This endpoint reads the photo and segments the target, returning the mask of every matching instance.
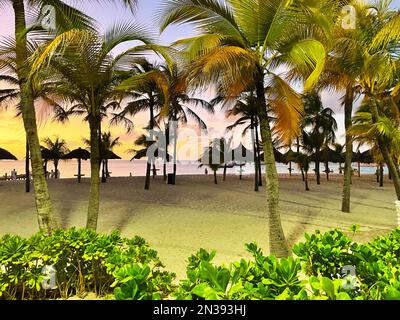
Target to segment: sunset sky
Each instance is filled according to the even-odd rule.
[[[93,3],[83,6],[83,10],[89,15],[98,21],[101,29],[103,30],[112,25],[117,21],[130,21],[133,19],[144,24],[157,31],[156,24],[154,21],[154,13],[162,0],[139,0],[139,9],[135,16],[121,5],[117,4],[104,4]],[[39,133],[41,138],[59,136],[67,141],[70,149],[82,146],[82,139],[88,136],[88,125],[78,118],[73,119],[64,125],[53,122],[51,119],[47,119],[42,113],[39,117]],[[20,159],[24,158],[25,135],[21,120],[16,118],[14,108],[10,108],[6,111],[0,109],[0,147],[4,148],[12,152]],[[133,147],[133,141],[143,127],[147,125],[148,118],[147,114],[137,116],[134,120],[136,130],[128,135],[122,127],[111,127],[110,129],[113,135],[121,137],[122,146],[117,148],[116,151],[120,156],[127,159],[131,157],[125,151]],[[189,26],[169,27],[160,37],[159,41],[166,45],[178,39],[187,37],[195,34],[194,30]],[[343,142],[343,116],[339,101],[341,95],[335,95],[327,92],[323,94],[323,100],[325,105],[331,107],[335,110],[339,128],[338,138],[339,142]],[[223,134],[225,127],[234,121],[225,119],[223,113],[219,112],[215,115],[211,116],[201,113],[202,117],[213,131],[217,131],[220,135]],[[1,8],[0,29],[0,38],[12,35],[13,31],[13,21],[14,17],[11,8],[7,7]],[[393,1],[393,8],[400,8],[400,0]],[[203,98],[208,99],[212,98],[212,94],[206,93]],[[74,3],[74,1],[66,1],[69,3]]]

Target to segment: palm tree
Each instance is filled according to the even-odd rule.
[[[173,138],[173,175],[176,182],[177,162],[177,151],[178,129],[178,124],[186,124],[191,119],[195,121],[201,129],[206,130],[208,125],[200,118],[192,108],[198,107],[210,113],[214,113],[214,108],[211,104],[204,100],[199,98],[195,98],[188,95],[186,65],[179,52],[172,48],[151,44],[142,47],[138,50],[155,52],[161,56],[165,62],[160,68],[137,74],[126,80],[119,87],[118,89],[132,91],[152,92],[156,89],[159,95],[157,100],[162,107],[160,113],[156,118],[167,119],[165,127],[166,147],[164,148],[166,153],[165,159],[169,159],[168,152],[168,147],[170,143],[170,138]]]
[[[116,137],[114,138],[111,133],[112,132],[104,132],[102,133],[101,142],[101,146],[100,151],[102,162],[102,182],[106,182],[108,180],[106,179],[110,177],[109,166],[108,168],[109,159],[107,158],[107,154],[112,153],[114,148],[120,146],[121,142],[119,141],[120,137]]]
[[[225,150],[226,143],[224,138],[219,139],[215,139],[211,142],[209,146],[205,148],[205,150],[201,157],[198,161],[201,163],[198,167],[202,167],[205,165],[209,167],[213,171],[214,181],[215,184],[218,184],[217,177],[217,171],[225,161]]]
[[[99,210],[99,200],[100,180],[99,176],[101,156],[100,152],[101,130],[101,123],[110,108],[115,109],[120,106],[120,98],[115,90],[122,80],[129,76],[129,72],[124,71],[128,67],[123,59],[130,54],[128,50],[114,57],[111,52],[120,44],[131,41],[138,40],[146,43],[150,41],[145,30],[140,26],[127,23],[116,25],[107,31],[103,37],[93,32],[75,30],[68,34],[62,34],[53,41],[37,59],[35,63],[35,68],[40,69],[46,60],[50,58],[50,63],[59,74],[60,80],[54,84],[52,90],[59,96],[76,104],[66,112],[67,115],[72,114],[85,115],[85,119],[89,124],[90,133],[91,165],[91,180],[87,220],[87,228],[96,230]],[[57,54],[61,49],[63,54]],[[63,118],[66,113],[62,113]]]
[[[243,96],[238,98],[232,108],[226,111],[226,118],[234,117],[238,117],[235,122],[231,125],[227,127],[227,131],[230,131],[237,127],[249,123],[244,129],[242,135],[245,136],[249,129],[252,136],[254,157],[255,169],[255,191],[259,191],[259,186],[262,186],[261,157],[260,158],[261,153],[258,124],[259,123],[257,109],[257,102],[253,92],[249,93],[244,93]],[[221,101],[224,101],[222,97],[216,97],[210,104],[215,104]]]
[[[310,94],[304,95],[304,110],[305,114],[302,120],[302,126],[305,136],[303,133],[303,143],[308,149],[313,151],[315,156],[315,170],[318,186],[320,183],[320,153],[323,147],[326,147],[334,142],[336,138],[335,133],[337,129],[337,123],[334,117],[334,111],[330,108],[324,108],[319,94],[314,92]]]
[[[123,121],[127,122],[127,116],[134,116],[141,112],[148,110],[149,114],[149,124],[146,129],[152,131],[158,125],[156,121],[156,112],[160,111],[164,103],[162,94],[159,88],[163,79],[160,73],[162,72],[163,66],[151,63],[151,62],[145,59],[136,59],[132,61],[133,65],[131,70],[133,74],[147,81],[138,82],[134,82],[131,77],[129,88],[124,90],[126,95],[131,95],[135,100],[128,102],[126,106],[120,113],[115,115],[111,122],[116,123]],[[145,190],[150,190],[150,184],[151,166],[153,166],[153,178],[156,171],[153,159],[148,159],[146,171]],[[164,169],[164,179],[166,179],[166,163]],[[127,130],[131,129],[128,125]],[[145,74],[145,79],[142,78]],[[125,81],[125,86],[128,84]],[[140,139],[139,142],[143,142]]]
[[[304,173],[304,179],[305,187],[305,191],[310,191],[308,181],[308,173],[310,166],[310,158],[308,155],[300,153],[297,153],[295,160],[295,161],[299,167]]]
[[[58,179],[59,178],[58,173],[58,166],[60,159],[62,159],[69,151],[67,147],[67,144],[65,140],[58,137],[56,137],[54,141],[50,138],[45,138],[43,141],[45,145],[44,147],[48,150],[51,155],[51,160],[52,160],[54,164],[55,174],[55,178]]]
[[[31,81],[29,74],[31,70],[27,68],[26,63],[29,58],[28,42],[29,30],[27,27],[26,1],[22,0],[1,0],[0,7],[3,8],[7,4],[11,4],[13,9],[15,20],[15,29],[14,36],[16,43],[15,59],[16,63],[16,70],[22,108],[22,116],[30,151],[35,194],[36,205],[38,217],[39,229],[49,234],[58,227],[57,221],[45,178],[45,173],[42,164],[40,145],[37,129],[34,101],[34,94]],[[37,8],[41,8],[45,5],[51,4],[55,10],[57,26],[60,32],[76,28],[89,28],[92,26],[91,19],[79,11],[68,5],[64,1],[56,0],[52,1],[38,0],[30,0],[29,5]],[[124,0],[122,2],[133,9],[137,0]],[[38,32],[37,28],[30,28]]]
[[[235,98],[245,91],[255,90],[260,119],[260,127],[264,150],[266,169],[266,184],[267,188],[270,248],[271,253],[281,257],[290,255],[281,224],[279,209],[279,181],[274,158],[272,136],[267,114],[270,112],[276,115],[278,127],[283,139],[286,133],[291,136],[298,132],[298,122],[302,109],[300,100],[287,83],[271,72],[282,60],[287,65],[297,68],[305,80],[305,89],[309,90],[315,83],[324,67],[325,49],[320,42],[310,39],[304,29],[306,25],[303,20],[323,21],[314,17],[314,13],[320,15],[339,11],[337,3],[329,2],[322,11],[317,1],[302,3],[283,0],[259,1],[248,0],[236,1],[204,0],[165,0],[160,15],[161,31],[171,24],[189,22],[196,25],[201,32],[200,36],[176,42],[185,48],[193,62],[189,79],[192,84],[205,89],[212,82],[224,97]],[[269,100],[276,103],[266,103],[266,93]],[[291,125],[296,130],[287,130]]]
[[[345,147],[346,146],[339,143],[336,143],[332,146],[334,146],[334,150],[336,154],[341,155],[343,155],[344,149]],[[339,162],[339,174],[342,174],[343,172],[342,162]],[[347,152],[346,155],[347,157]]]

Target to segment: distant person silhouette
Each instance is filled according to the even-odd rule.
[[[16,180],[17,178],[17,173],[16,169],[13,169],[11,172],[11,178],[12,180]]]

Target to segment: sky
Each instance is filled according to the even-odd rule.
[[[79,7],[86,13],[98,21],[101,32],[118,21],[132,21],[144,24],[157,33],[158,28],[154,18],[155,13],[162,0],[139,0],[139,6],[135,16],[118,1],[110,4],[91,2]],[[78,118],[71,119],[66,125],[56,123],[47,117],[45,112],[40,112],[38,119],[39,134],[40,138],[59,136],[67,141],[71,150],[82,146],[82,139],[89,136],[88,125]],[[20,159],[24,159],[25,135],[21,119],[15,118],[15,111],[10,107],[8,110],[0,110],[0,147],[4,148],[15,154]],[[147,114],[141,114],[134,118],[135,130],[129,134],[121,127],[111,127],[110,130],[114,136],[119,136],[122,145],[114,150],[123,158],[130,159],[130,155],[125,150],[133,148],[133,142],[147,124],[148,120]],[[340,94],[333,94],[325,91],[322,95],[324,105],[335,109],[338,126],[338,142],[344,143],[344,120],[343,111],[340,105]],[[181,25],[168,28],[159,38],[160,43],[167,45],[176,40],[195,35],[195,31],[188,25]],[[218,112],[213,116],[200,112],[201,116],[207,124],[214,136],[223,135],[225,127],[232,123],[231,119],[227,120],[222,112]],[[0,38],[13,35],[13,13],[10,7],[0,8]],[[392,6],[400,9],[400,0],[394,0]],[[212,94],[206,92],[203,96],[206,100],[212,98]],[[76,1],[65,1],[71,4],[76,4]],[[107,125],[102,126],[107,130]],[[186,134],[190,136],[190,131]]]

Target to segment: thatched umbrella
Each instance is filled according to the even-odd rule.
[[[0,148],[0,160],[17,160],[17,158],[12,154],[8,151],[4,149]]]
[[[86,150],[81,148],[79,148],[72,151],[63,157],[64,160],[73,159],[78,159],[78,172],[77,176],[78,178],[78,183],[82,182],[81,181],[82,174],[81,173],[81,160],[87,160],[90,158],[90,154],[89,151]]]
[[[0,160],[17,160],[17,158],[12,154],[8,151],[4,149],[0,148]]]
[[[232,159],[233,161],[244,162],[253,162],[255,157],[254,154],[254,152],[248,149],[241,143],[240,143],[238,147],[234,149],[232,149]]]
[[[284,159],[286,164],[289,164],[289,171],[290,177],[292,174],[292,170],[293,172],[292,166],[292,162],[296,162],[298,155],[298,153],[293,151],[294,150],[290,149],[283,155],[283,159]]]
[[[274,149],[274,155],[275,161],[279,163],[283,163],[285,164],[287,163],[285,158],[284,155],[275,148]],[[264,157],[264,152],[260,154],[261,159],[263,162]]]
[[[359,161],[364,164],[370,164],[375,163],[374,157],[372,152],[371,150],[367,150],[360,154]]]
[[[328,182],[329,180],[329,175],[330,171],[329,166],[329,162],[334,163],[340,163],[344,162],[344,160],[341,154],[332,149],[328,147],[324,147],[320,152],[319,155],[319,159],[320,161],[325,163],[325,171]],[[315,158],[315,154],[311,157],[313,161],[317,160]]]

